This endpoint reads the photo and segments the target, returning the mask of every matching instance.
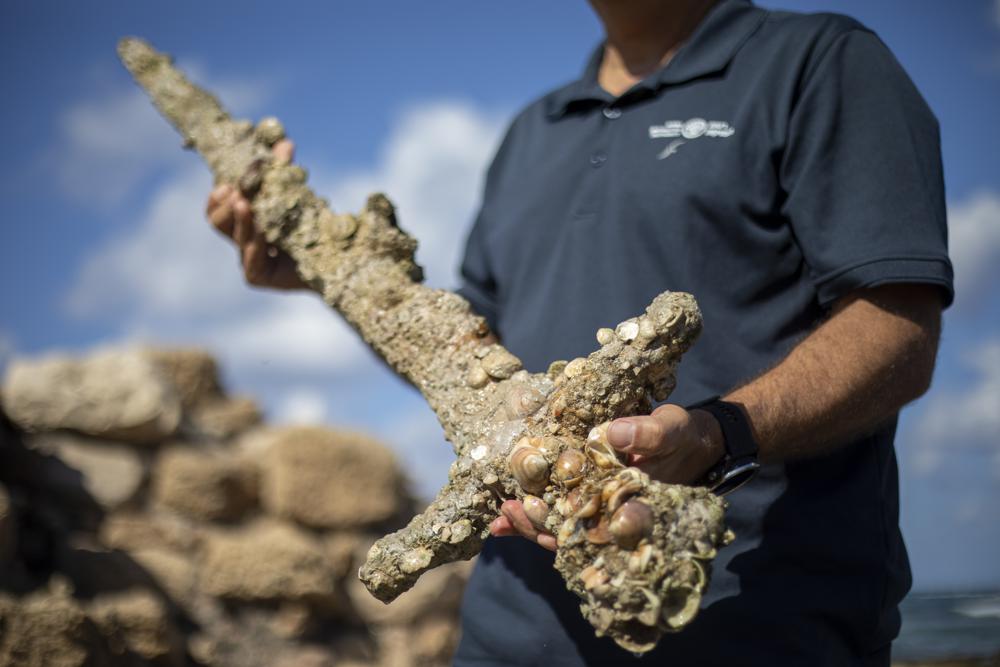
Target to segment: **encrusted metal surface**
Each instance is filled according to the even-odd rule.
[[[236,183],[251,201],[257,227],[294,259],[300,276],[343,316],[386,362],[421,391],[437,416],[457,455],[447,483],[430,506],[405,528],[381,539],[371,549],[359,575],[376,598],[390,602],[430,568],[478,553],[503,500],[522,498],[533,521],[557,535],[556,567],[582,602],[581,611],[597,630],[633,652],[649,651],[662,633],[683,628],[696,614],[716,550],[731,538],[723,523],[724,501],[703,489],[663,484],[622,463],[605,439],[607,423],[620,416],[649,413],[652,400],[664,400],[673,389],[675,366],[701,330],[701,316],[691,295],[669,292],[658,295],[643,314],[597,333],[598,348],[587,357],[552,364],[547,374],[529,374],[513,354],[492,341],[486,324],[459,295],[421,286],[421,270],[412,259],[417,243],[397,226],[393,207],[383,195],[373,195],[359,215],[335,213],[307,187],[303,168],[272,161],[271,146],[285,135],[279,121],[269,117],[256,125],[230,118],[213,96],[190,83],[165,56],[138,39],[123,39],[118,48],[122,61],[190,147],[202,154],[218,182]]]

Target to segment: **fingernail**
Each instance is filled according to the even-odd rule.
[[[617,449],[622,449],[628,447],[634,439],[636,427],[633,423],[622,420],[617,420],[612,423],[607,432],[608,442]]]

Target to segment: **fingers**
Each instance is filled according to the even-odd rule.
[[[286,138],[278,141],[272,148],[275,161],[279,164],[288,164],[292,162],[294,158],[295,145],[292,141]]]
[[[213,226],[220,232],[227,236],[232,237],[234,232],[234,223],[232,203],[233,188],[225,183],[214,189],[210,195],[207,203],[206,214]]]
[[[515,500],[507,500],[501,507],[501,516],[494,520],[490,527],[491,533],[495,536],[510,536],[519,535],[532,541],[547,549],[554,551],[556,547],[556,541],[553,535],[538,531],[527,516],[520,502]]]
[[[252,212],[249,202],[235,191],[231,197],[230,204],[233,212],[234,228],[233,238],[237,245],[242,247],[251,242],[256,235],[256,231],[254,227]]]
[[[618,450],[640,457],[649,457],[663,452],[672,439],[676,440],[678,435],[690,425],[691,419],[686,410],[677,405],[664,405],[656,409],[651,415],[631,417],[615,420],[610,426],[607,434],[609,443]]]
[[[263,235],[255,233],[249,241],[241,246],[241,258],[245,279],[250,284],[256,286],[267,286],[269,282],[269,277],[273,270],[273,259],[268,252],[269,247]]]

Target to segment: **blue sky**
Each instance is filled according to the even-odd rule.
[[[196,157],[179,149],[179,140],[142,97],[115,59],[114,44],[123,35],[139,35],[177,56],[180,63],[242,116],[278,115],[300,146],[298,157],[315,187],[340,209],[356,210],[369,190],[386,190],[399,206],[402,224],[421,240],[420,257],[433,285],[452,286],[462,239],[475,209],[482,172],[506,122],[518,108],[552,87],[575,77],[601,32],[585,1],[499,3],[374,1],[346,3],[126,2],[17,1],[0,5],[0,119],[6,145],[0,164],[0,196],[4,204],[0,250],[0,358],[137,341],[207,345],[222,359],[231,390],[258,396],[274,421],[322,420],[376,432],[396,449],[419,489],[428,494],[445,478],[450,452],[423,401],[391,376],[314,297],[264,294],[241,285],[235,254],[207,228],[200,211],[211,179]],[[948,313],[934,387],[920,402],[904,411],[899,440],[905,532],[919,589],[1000,587],[1000,354],[1000,130],[1000,2],[776,0],[775,8],[849,13],[878,32],[910,73],[941,121],[958,300]]]

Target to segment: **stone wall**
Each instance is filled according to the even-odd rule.
[[[254,401],[224,393],[213,358],[198,350],[105,350],[83,358],[57,357],[12,362],[4,378],[0,419],[0,666],[185,665],[281,666],[366,665],[413,667],[448,664],[457,638],[457,609],[468,568],[464,562],[426,574],[417,587],[387,607],[370,596],[357,580],[356,570],[369,545],[379,536],[404,524],[416,509],[397,461],[385,446],[361,434],[316,427],[267,427]]]

